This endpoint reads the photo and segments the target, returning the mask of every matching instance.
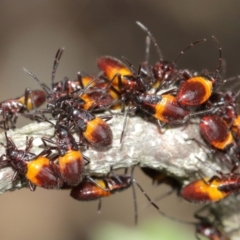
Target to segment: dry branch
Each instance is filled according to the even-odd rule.
[[[108,173],[111,167],[115,169],[129,167],[138,163],[142,166],[148,166],[157,169],[166,171],[168,174],[180,179],[186,183],[196,178],[199,178],[199,171],[203,176],[213,176],[213,171],[197,160],[196,156],[203,161],[210,161],[211,155],[207,154],[207,149],[200,147],[193,141],[185,141],[189,138],[195,138],[202,141],[199,132],[199,127],[197,123],[190,123],[186,126],[181,126],[167,129],[163,134],[159,133],[158,128],[155,124],[146,121],[138,117],[133,117],[129,118],[127,124],[122,144],[120,144],[120,136],[122,131],[123,121],[123,116],[115,116],[109,123],[113,132],[114,139],[112,146],[104,149],[97,149],[90,148],[84,151],[84,154],[90,158],[91,162],[88,166],[87,173],[100,176]],[[48,123],[32,123],[20,129],[12,130],[8,131],[8,136],[11,137],[19,148],[24,149],[26,144],[26,137],[34,137],[32,152],[39,153],[42,149],[37,146],[42,145],[41,137],[53,136],[53,126]],[[7,191],[12,191],[19,188],[26,187],[25,183],[18,182],[12,183],[11,178],[14,172],[12,168],[8,167],[0,170],[0,193]],[[236,209],[232,206],[236,206],[236,198],[230,198],[220,202],[224,216],[227,216],[226,220],[226,224],[230,224],[230,229],[234,228],[232,219],[236,219]],[[6,152],[4,147],[0,145],[0,155]],[[1,133],[0,142],[5,143],[5,136]],[[214,161],[210,164],[219,169],[219,166]],[[219,204],[211,206],[219,208]]]

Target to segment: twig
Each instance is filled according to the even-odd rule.
[[[205,147],[199,147],[195,141],[186,141],[187,139],[192,138],[202,141],[200,136],[198,122],[190,123],[186,126],[173,127],[168,129],[162,134],[159,133],[158,128],[155,124],[146,121],[138,117],[129,118],[126,128],[122,144],[120,144],[120,139],[124,117],[122,116],[115,116],[109,123],[113,132],[114,139],[112,146],[104,149],[97,149],[90,148],[84,151],[84,154],[89,157],[91,162],[88,166],[86,170],[88,174],[100,176],[105,175],[109,172],[111,167],[115,169],[122,168],[126,168],[138,164],[141,166],[148,166],[152,168],[162,170],[186,183],[200,177],[198,173],[202,173],[202,175],[211,177],[214,173],[197,159],[197,157],[204,161],[210,161],[210,155]],[[26,136],[34,138],[32,151],[38,154],[42,149],[38,147],[42,144],[41,137],[53,136],[53,127],[48,123],[32,123],[20,129],[12,130],[8,131],[8,136],[11,137],[19,148],[24,149],[26,144]],[[12,184],[11,178],[14,172],[11,167],[0,169],[0,194],[8,191],[12,191],[26,186],[25,182],[18,181]],[[236,204],[228,204],[232,201],[236,202],[236,198],[226,200],[220,203],[223,208],[222,212],[229,217],[225,223],[229,223],[228,219],[236,216],[236,209],[232,209]],[[5,143],[5,137],[3,133],[0,136],[0,142]],[[4,147],[0,145],[0,155],[5,153]],[[219,169],[217,163],[211,162],[211,165]],[[232,223],[231,219],[231,227],[234,228]],[[213,208],[220,205],[216,204]]]
[[[90,158],[91,162],[88,166],[87,171],[92,175],[104,175],[108,173],[111,166],[116,169],[129,167],[139,163],[142,166],[148,166],[159,170],[164,169],[170,174],[176,177],[190,180],[198,173],[198,168],[205,167],[195,158],[197,157],[205,161],[206,159],[206,153],[204,148],[200,148],[194,141],[186,141],[186,139],[194,137],[200,140],[197,124],[190,124],[186,127],[169,128],[164,134],[160,134],[156,125],[152,123],[145,121],[138,117],[134,117],[130,118],[126,127],[126,132],[121,145],[120,142],[120,137],[122,130],[123,116],[115,116],[109,123],[113,132],[114,141],[111,147],[98,149],[90,148],[84,151],[84,154]],[[12,138],[18,148],[24,149],[26,144],[26,137],[32,137],[34,138],[32,151],[37,154],[42,150],[39,146],[42,145],[41,137],[51,137],[54,131],[52,125],[44,122],[45,123],[32,123],[19,129],[8,131],[8,136]],[[13,190],[15,188],[22,187],[20,183],[16,185],[11,185],[11,175],[14,171],[9,168],[4,168],[0,170],[0,194],[7,190]],[[3,133],[0,136],[0,142],[5,143],[5,137]],[[6,152],[4,147],[0,145],[0,155]]]

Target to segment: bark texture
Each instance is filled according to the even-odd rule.
[[[194,141],[186,141],[187,139],[192,138],[202,141],[201,137],[199,133],[198,121],[190,123],[186,126],[169,127],[164,133],[160,133],[156,124],[146,121],[139,117],[132,117],[128,119],[122,144],[120,144],[120,138],[123,126],[124,116],[115,116],[109,123],[113,132],[113,143],[111,147],[96,149],[90,147],[82,152],[90,158],[91,163],[87,167],[87,174],[101,176],[105,175],[109,172],[111,167],[115,169],[129,167],[138,164],[165,171],[169,174],[179,179],[185,184],[199,177],[199,174],[210,177],[215,174],[212,170],[200,162],[196,157],[200,158],[202,161],[206,161],[219,170],[219,164],[215,163],[212,156],[206,148],[200,146]],[[32,152],[37,154],[43,149],[38,147],[42,144],[41,137],[52,137],[54,130],[50,123],[31,123],[19,129],[8,131],[8,136],[12,138],[18,148],[24,149],[26,145],[26,137],[34,137]],[[239,226],[238,209],[236,209],[237,201],[235,195],[228,198],[210,207],[220,209],[220,210],[228,230],[231,230]],[[14,170],[10,167],[0,169],[0,193],[26,187],[25,180],[13,182],[11,180]],[[5,136],[2,132],[0,136],[0,142],[5,143]],[[0,145],[0,155],[5,153],[5,148]]]

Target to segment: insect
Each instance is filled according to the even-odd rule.
[[[77,90],[82,89],[88,85],[93,79],[95,77],[90,76],[86,74],[83,74],[79,71],[77,74],[77,79],[75,80],[71,80],[67,77],[64,77],[64,79],[60,81],[56,82],[54,82],[54,78],[53,76],[52,85],[53,85],[52,90],[54,92],[60,92],[63,94],[69,94]],[[54,61],[54,69],[53,73],[55,76],[55,73],[61,57],[58,53],[64,49],[58,49],[58,51]]]
[[[46,95],[47,106],[47,110],[43,111],[46,113],[49,112],[54,114],[53,110],[60,105],[62,101],[64,101],[72,96],[71,93],[77,92],[78,94],[78,91],[82,93],[86,91],[87,87],[82,90],[80,86],[85,84],[85,82],[81,76],[79,77],[80,79],[78,84],[67,79],[67,78],[64,80],[57,83],[54,82],[54,80],[57,68],[63,52],[65,48],[62,48],[57,51],[53,65],[53,67],[51,79],[51,88],[50,88],[39,80],[35,75],[26,69],[24,68],[22,69],[26,72],[39,84]],[[91,77],[86,77],[86,82],[88,82],[87,86],[89,87],[98,78],[91,79]],[[86,103],[82,99],[81,104],[82,104]],[[77,94],[73,94],[74,97],[77,97]]]
[[[210,168],[218,174],[210,178],[202,178],[194,181],[183,187],[180,193],[181,197],[190,202],[201,203],[210,203],[219,201],[225,198],[231,194],[231,193],[239,191],[240,185],[240,177],[238,173],[235,173],[239,165],[235,165],[229,173],[225,174],[221,171],[217,170],[211,166],[204,162],[199,159],[197,159]]]
[[[121,111],[124,112],[125,110],[125,104],[130,105],[128,104],[132,102],[132,95],[136,92],[134,91],[142,92],[146,92],[146,91],[149,87],[148,85],[141,76],[141,65],[140,65],[137,73],[136,74],[134,68],[125,58],[125,62],[126,60],[130,66],[130,68],[129,68],[123,63],[119,60],[113,57],[109,56],[104,56],[99,58],[98,58],[97,62],[99,69],[100,69],[104,72],[104,76],[108,77],[107,78],[107,81],[112,83],[112,86],[115,90],[115,92],[118,91],[119,100],[121,101]]]
[[[159,61],[152,67],[152,71],[151,75],[153,75],[154,80],[153,87],[155,88],[155,92],[157,92],[164,87],[169,87],[173,82],[178,74],[179,70],[177,68],[176,63],[181,56],[184,55],[187,50],[191,48],[195,45],[199,43],[204,42],[207,40],[205,39],[198,40],[192,43],[179,53],[179,54],[174,61],[167,61],[163,59],[163,56],[161,51],[158,45],[156,40],[152,34],[148,29],[148,28],[141,23],[137,21],[136,24],[144,31],[145,31],[152,41],[157,51],[159,57]],[[182,75],[185,71],[190,72],[186,70],[181,70]],[[146,60],[144,65],[148,64],[148,60]]]
[[[107,82],[102,79],[97,79],[97,82],[93,85],[95,86],[89,86],[91,87],[86,86],[87,90],[82,93],[80,93],[79,97],[86,103],[82,104],[82,109],[97,112],[104,110],[115,109],[119,109],[120,107],[120,101],[121,95],[117,89],[111,85],[111,82]]]
[[[89,111],[81,109],[82,101],[78,96],[76,98],[75,93],[73,93],[67,96],[58,96],[53,93],[49,93],[48,97],[52,99],[48,103],[48,109],[40,111],[41,113],[45,112],[46,113],[51,113],[55,119],[56,118],[62,121],[66,121],[67,125],[70,120],[74,125],[80,132],[88,142],[91,146],[96,147],[100,147],[107,146],[111,145],[112,141],[112,132],[109,126],[102,118],[96,117]],[[44,87],[42,83],[30,71],[26,70],[40,85]],[[110,116],[108,117],[103,117],[107,120],[111,118]]]
[[[83,201],[100,200],[98,210],[100,210],[101,204],[101,198],[110,196],[116,192],[122,191],[132,186],[135,214],[135,222],[137,225],[138,218],[137,211],[137,207],[136,196],[134,187],[132,183],[135,183],[144,195],[153,206],[157,209],[159,209],[158,207],[150,198],[145,192],[139,184],[133,177],[134,167],[133,167],[131,171],[131,176],[126,173],[122,175],[116,175],[112,170],[111,172],[113,176],[109,176],[102,178],[94,178],[94,179],[98,184],[104,188],[106,188],[110,190],[107,192],[100,188],[94,183],[87,181],[83,181],[77,186],[72,189],[70,195],[75,199],[81,201]]]
[[[137,106],[142,110],[152,115],[156,119],[166,123],[178,123],[183,122],[186,117],[190,114],[190,111],[182,108],[183,107],[178,106],[177,102],[175,97],[169,94],[163,95],[139,94],[135,94],[134,96],[134,100]]]
[[[195,227],[195,235],[198,240],[200,240],[199,235],[204,236],[208,239],[211,240],[230,240],[230,239],[222,230],[223,226],[219,212],[217,211],[209,205],[206,205],[201,208],[195,212],[194,217],[199,221],[196,223],[192,223]],[[202,212],[206,210],[208,208],[208,212],[207,216],[203,216],[199,213]]]
[[[48,138],[44,137],[42,138],[43,144],[44,142],[45,149],[55,149],[59,152],[55,157],[58,161],[59,170],[61,177],[66,184],[70,186],[74,186],[78,185],[81,181],[84,175],[85,165],[90,162],[88,158],[82,154],[76,141],[68,128],[69,127],[64,126],[58,123],[54,126],[55,128],[55,135],[57,139],[55,142]],[[56,147],[47,145],[47,142],[56,145]],[[53,125],[53,123],[45,119],[48,122]]]
[[[240,116],[238,113],[238,104],[237,97],[239,96],[240,92],[240,91],[235,92],[230,90],[228,90],[229,91],[215,93],[210,99],[208,102],[208,108],[217,108],[217,112],[225,122],[234,135],[234,136],[237,141],[240,134]]]
[[[201,134],[206,141],[212,146],[217,149],[223,150],[227,150],[228,149],[232,146],[234,145],[234,141],[233,136],[226,121],[221,117],[215,114],[216,115],[211,115],[202,117],[199,125]]]
[[[187,121],[192,117],[199,115],[205,114],[212,111],[212,109],[208,110],[205,110],[191,113],[190,110],[180,107],[177,102],[176,97],[169,94],[158,95],[152,94],[141,94],[135,93],[133,97],[136,107],[150,115],[156,119],[160,128],[162,128],[162,124],[161,122],[165,123],[174,124],[183,124]]]
[[[79,136],[83,135],[83,136],[92,147],[106,147],[112,144],[112,140],[113,138],[111,129],[107,123],[101,118],[100,117],[96,117],[91,113],[82,109],[75,108],[71,103],[67,109],[66,108],[67,116],[67,120],[68,122],[72,122],[76,128],[80,131]],[[111,116],[106,116],[102,118],[104,118],[108,120],[111,119]]]
[[[14,181],[21,175],[25,176],[28,181],[29,186],[31,191],[35,190],[36,186],[42,187],[48,189],[54,189],[52,188],[58,189],[62,186],[63,182],[60,176],[59,167],[48,157],[52,151],[44,150],[37,155],[31,152],[30,151],[32,147],[33,140],[32,136],[26,143],[26,147],[25,150],[18,149],[12,139],[7,136],[6,127],[4,132],[6,140],[6,153],[1,156],[0,163],[1,168],[2,167],[11,165],[15,171],[14,175],[12,177],[12,181]]]
[[[199,240],[201,239],[197,236],[200,235],[201,235],[209,239],[210,240],[229,240],[231,239],[227,236],[226,236],[224,232],[223,232],[215,226],[215,224],[210,222],[210,221],[206,219],[202,219],[199,223],[196,224],[196,238]]]
[[[46,113],[51,113],[55,106],[61,99],[65,99],[67,94],[63,93],[63,96],[61,92],[55,91],[54,91],[48,87],[48,86],[44,84],[32,73],[25,68],[22,69],[27,73],[38,83],[45,93],[46,94],[47,108],[47,109],[43,111],[41,109],[41,113],[45,112]],[[52,83],[53,81],[55,74],[53,70],[52,77]]]
[[[211,115],[207,115],[201,118],[199,125],[201,135],[207,144],[206,146],[202,143],[195,140],[195,141],[204,146],[211,149],[211,151],[222,155],[223,159],[232,162],[236,162],[238,157],[236,153],[238,150],[238,127],[239,129],[238,121],[237,102],[235,97],[238,93],[236,94],[231,91],[225,92],[219,92],[213,94],[208,102],[206,107],[211,111],[211,109],[215,108],[215,114],[211,113]]]
[[[207,72],[203,72],[203,74],[196,76],[195,76],[190,72],[186,70],[184,70],[182,74],[180,70],[179,72],[179,76],[184,78],[185,79],[186,79],[180,86],[176,97],[179,104],[183,106],[187,106],[190,107],[195,106],[199,106],[207,101],[210,97],[214,89],[218,88],[217,87],[220,83],[220,79],[219,72],[221,67],[222,59],[222,49],[219,43],[215,37],[213,36],[214,41],[217,43],[219,51],[219,56],[218,65],[215,71],[216,72],[211,73]]]
[[[58,84],[56,85],[54,82],[55,73],[57,68],[64,49],[59,49],[57,53],[54,61],[51,81],[52,85],[51,90],[39,80],[35,75],[28,71],[29,70],[24,69],[27,73],[33,77],[35,81],[39,84],[46,93],[48,105],[46,110],[41,110],[41,113],[51,113],[54,118],[59,118],[63,121],[70,121],[73,123],[80,133],[79,134],[85,138],[91,146],[96,147],[100,147],[107,146],[111,145],[112,141],[112,132],[108,124],[101,118],[95,117],[91,111],[85,110],[85,108],[92,108],[91,110],[98,104],[102,105],[103,104],[111,105],[115,97],[108,96],[109,98],[105,97],[105,93],[104,92],[108,86],[105,82],[102,91],[97,91],[96,88],[91,89],[91,93],[86,92],[91,86],[91,84],[98,80],[98,76],[94,79],[92,79],[84,89],[77,90],[72,93],[72,85],[69,86],[67,79],[65,83],[67,86],[65,89],[64,85]],[[79,80],[79,85],[84,85],[84,83]],[[70,89],[70,93],[66,93],[66,89]],[[104,119],[111,119],[108,117],[104,117]]]
[[[223,230],[223,226],[219,213],[209,205],[206,205],[201,208],[195,212],[194,217],[199,221],[197,222],[187,222],[183,221],[183,223],[188,224],[195,226],[195,235],[198,240],[200,240],[199,236],[203,236],[210,240],[230,240],[230,239],[225,233]],[[200,212],[206,211],[204,210],[208,209],[208,213],[206,216],[202,216],[201,217]],[[181,220],[178,221],[181,222]]]
[[[82,100],[81,107],[85,110],[90,110],[99,111],[104,110],[111,107],[115,109],[116,103],[119,98],[120,94],[110,83],[108,83],[99,77],[90,76],[88,75],[84,75],[80,72],[77,73],[78,79],[72,81],[65,77],[64,80],[54,83],[54,87],[52,88],[52,92],[57,92],[61,93],[61,97],[66,96],[73,94],[77,97],[77,96]]]
[[[131,80],[133,80],[133,74],[131,69],[129,68],[122,62],[118,59],[110,56],[102,56],[97,59],[97,64],[100,70],[102,70],[109,81],[112,80],[112,84],[116,87],[118,91],[121,91],[122,87],[131,88],[136,87],[136,82]]]
[[[45,95],[44,91],[40,90],[34,90],[32,91],[28,88],[26,88],[25,93],[23,96],[15,98],[16,99],[9,99],[1,102],[0,105],[0,115],[3,115],[3,110],[6,118],[1,121],[0,120],[0,125],[1,127],[5,121],[6,127],[6,129],[12,128],[16,128],[16,123],[19,115],[41,106],[45,101]]]
[[[112,133],[111,129],[107,123],[102,119],[110,120],[113,116],[107,116],[97,117],[89,111],[82,109],[78,107],[79,103],[78,99],[70,98],[60,104],[64,104],[58,108],[61,110],[58,119],[67,124],[73,125],[79,133],[80,138],[83,136],[85,140],[87,140],[88,144],[94,147],[103,147],[111,145],[112,141]]]

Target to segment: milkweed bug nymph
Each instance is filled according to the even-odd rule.
[[[224,119],[217,115],[208,115],[210,116],[205,116],[201,118],[199,126],[200,127],[200,131],[204,139],[212,146],[218,149],[223,150],[229,149],[234,143],[233,137],[231,131],[229,131],[229,127]]]
[[[156,40],[150,31],[141,23],[137,21],[136,24],[144,31],[145,31],[152,41],[157,51],[159,57],[159,61],[152,67],[152,72],[155,82],[153,85],[154,88],[156,88],[155,92],[158,92],[161,88],[166,87],[167,87],[172,84],[179,71],[177,68],[176,63],[179,58],[180,57],[185,54],[186,51],[191,48],[195,45],[199,43],[204,42],[207,40],[205,39],[198,40],[192,43],[179,53],[179,54],[175,60],[171,62],[163,59],[163,56],[161,51],[158,45]],[[181,71],[185,72],[185,69]]]
[[[64,126],[59,123],[57,123],[55,127],[55,135],[57,139],[55,142],[50,139],[43,137],[42,140],[46,149],[56,149],[59,153],[54,157],[58,159],[59,170],[61,177],[65,183],[71,186],[75,186],[79,184],[83,178],[85,162],[88,164],[90,162],[88,158],[82,154],[76,141],[68,128],[69,127]],[[47,146],[47,142],[51,143],[57,146]],[[48,122],[52,124],[49,120]]]
[[[17,98],[5,100],[5,101],[0,102],[0,114],[3,115],[3,110],[5,115],[4,120],[0,121],[0,125],[2,125],[5,121],[5,124],[7,129],[16,127],[16,123],[19,115],[25,115],[22,113],[25,113],[31,110],[41,106],[45,101],[46,97],[44,91],[40,90],[31,90],[28,88],[25,89],[25,94],[22,96]],[[9,125],[10,122],[10,127]]]
[[[225,174],[221,171],[217,170],[211,166],[204,162],[199,159],[197,159],[210,168],[218,174],[210,178],[202,178],[194,181],[182,188],[180,195],[186,200],[190,202],[201,203],[210,203],[219,201],[225,198],[232,193],[239,191],[240,187],[240,175],[234,172],[238,169],[238,165],[236,165],[232,168],[231,173]]]
[[[137,225],[138,218],[137,213],[137,209],[136,196],[134,187],[132,183],[135,183],[151,204],[157,209],[159,209],[158,207],[150,198],[145,192],[139,184],[133,177],[133,174],[134,168],[133,166],[131,173],[131,175],[126,174],[122,175],[117,175],[112,171],[110,172],[114,175],[112,176],[108,176],[104,178],[93,178],[96,182],[96,183],[87,181],[83,181],[77,186],[72,189],[70,195],[75,199],[80,201],[101,200],[102,197],[106,197],[110,196],[114,193],[117,192],[122,191],[132,186],[134,203],[135,215],[135,222]],[[103,188],[105,188],[109,190],[108,192],[102,189]],[[101,202],[99,202],[99,211],[101,206]],[[101,188],[99,186],[99,185],[103,187]],[[98,185],[96,185],[97,182]]]
[[[6,140],[6,153],[1,156],[1,166],[8,166],[8,165],[12,166],[15,171],[15,173],[12,178],[12,181],[14,181],[21,175],[25,176],[28,181],[31,192],[35,190],[36,186],[42,187],[48,189],[54,189],[52,188],[58,189],[62,186],[63,182],[60,175],[59,167],[48,157],[52,151],[44,150],[37,155],[31,152],[30,151],[32,147],[33,140],[32,136],[26,143],[26,147],[25,150],[21,150],[17,148],[17,147],[11,138],[7,134],[6,127],[4,132]]]
[[[69,107],[67,111],[68,115],[68,120],[73,123],[91,146],[96,147],[106,147],[111,145],[112,143],[113,135],[112,137],[112,132],[110,127],[102,118],[98,117],[96,117],[88,111],[81,109],[74,108],[70,106]],[[105,118],[108,119],[106,120],[111,119],[111,116],[110,116]]]
[[[214,88],[216,88],[219,84],[220,78],[219,73],[222,61],[222,49],[216,38],[213,36],[214,41],[218,44],[219,54],[219,58],[218,65],[214,73],[209,73],[207,72],[197,76],[193,76],[190,72],[184,71],[183,73],[179,73],[180,76],[185,76],[186,80],[181,84],[178,90],[177,96],[177,100],[180,105],[185,106],[199,106],[207,101],[210,97],[212,93]]]

